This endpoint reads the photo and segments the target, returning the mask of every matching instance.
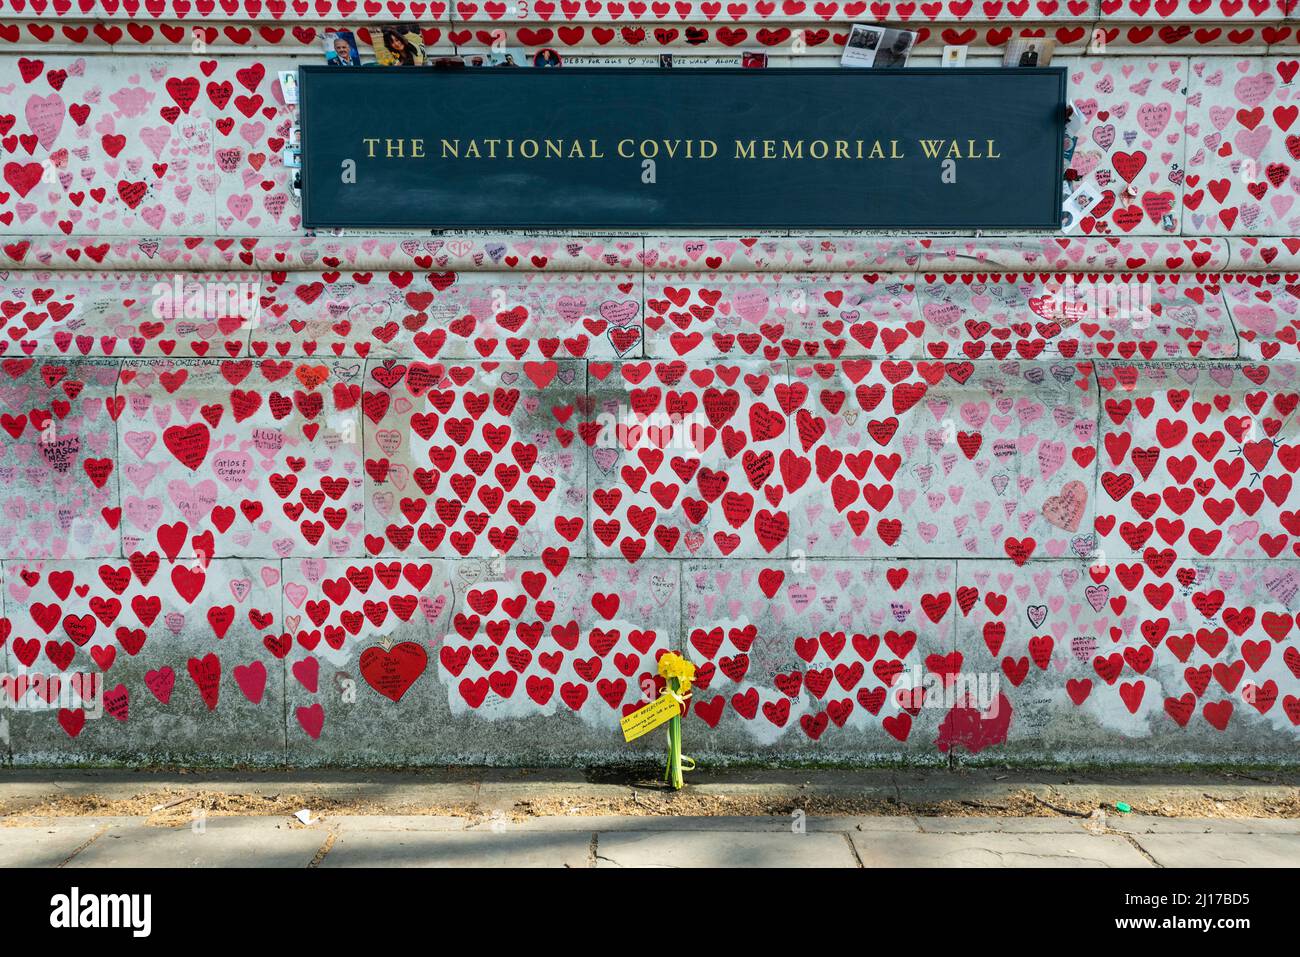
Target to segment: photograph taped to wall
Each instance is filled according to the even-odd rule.
[[[876,25],[855,24],[852,28],[841,59],[841,66],[865,68],[900,68],[906,65],[916,41],[916,35],[913,31],[895,29]]]
[[[1077,148],[1079,137],[1066,134],[1063,141],[1063,156],[1065,164],[1069,165],[1072,161]]]
[[[370,33],[377,64],[381,66],[423,66],[425,62],[424,40],[418,24],[413,22],[371,26]]]
[[[324,32],[323,42],[326,64],[330,66],[347,67],[360,66],[360,57],[354,34],[347,30],[328,30]]]
[[[279,71],[278,78],[283,98],[286,105],[296,105],[298,101],[298,80],[296,71]]]
[[[1062,231],[1068,233],[1077,228],[1080,222],[1101,199],[1101,195],[1096,187],[1088,183],[1083,183],[1072,193],[1065,196],[1062,206]]]
[[[517,67],[521,65],[522,56],[507,47],[494,45],[489,51],[486,57],[486,67]]]
[[[1041,38],[1019,38],[1010,40],[1004,53],[1003,66],[1010,67],[1047,67],[1051,62],[1056,44],[1054,40]]]

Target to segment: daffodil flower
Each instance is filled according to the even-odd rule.
[[[659,658],[658,674],[666,679],[667,686],[666,693],[672,694],[684,711],[689,697],[690,686],[695,677],[696,667],[676,652],[667,652]],[[670,720],[668,734],[668,757],[664,778],[676,791],[684,787],[683,770],[694,770],[694,760],[681,754],[681,715],[677,714]]]

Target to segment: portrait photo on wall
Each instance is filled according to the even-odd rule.
[[[1077,228],[1082,220],[1101,199],[1101,194],[1094,185],[1082,183],[1072,192],[1067,192],[1070,186],[1065,183],[1062,210],[1062,231],[1068,233]]]
[[[1051,62],[1056,44],[1054,40],[1039,38],[1018,38],[1010,40],[1004,53],[1003,66],[1021,68],[1048,66]]]
[[[916,32],[873,25],[854,24],[852,28],[841,59],[841,66],[864,68],[900,68],[906,66],[916,41]]]
[[[323,37],[323,44],[326,62],[327,66],[354,67],[360,65],[360,57],[354,34],[347,30],[326,30]]]
[[[560,67],[564,64],[557,51],[552,48],[543,48],[535,53],[533,57],[533,66],[541,68],[544,67]]]
[[[417,22],[378,25],[370,27],[369,31],[377,64],[381,66],[422,66],[426,63],[423,37]]]
[[[507,47],[501,47],[493,46],[486,55],[485,65],[490,68],[503,67],[511,68],[520,66],[520,55]]]

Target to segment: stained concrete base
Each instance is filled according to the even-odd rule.
[[[354,821],[338,838],[320,863],[324,868],[370,867],[504,867],[515,868],[550,867],[583,868],[587,866],[593,837],[588,833],[557,831],[537,831],[505,833],[455,833],[419,831],[366,830],[364,822]]]
[[[859,866],[851,845],[842,834],[822,833],[793,834],[787,828],[784,834],[714,831],[695,831],[685,838],[681,833],[661,832],[619,832],[598,835],[595,866],[599,868],[665,867],[816,868],[828,867],[851,868]]]
[[[1294,866],[1300,863],[1300,819],[1275,816],[1295,807],[1300,780],[1294,773],[1161,772],[1076,774],[1060,772],[865,770],[745,770],[696,772],[679,796],[659,791],[653,776],[559,769],[521,770],[193,772],[86,771],[6,769],[0,776],[0,866],[7,867],[696,867],[1077,867]],[[240,808],[242,815],[189,820],[200,794],[208,807]],[[1154,811],[1152,815],[1115,813],[1119,800]],[[310,808],[313,822],[305,826],[290,815],[300,807]]]
[[[491,809],[540,798],[584,801],[631,798],[657,787],[659,771],[557,768],[512,769],[450,768],[389,771],[346,769],[144,771],[108,769],[10,768],[0,769],[0,812],[13,814],[59,799],[92,798],[111,801],[164,792],[206,792],[273,797],[292,793],[307,801],[362,802],[400,815],[432,805],[474,804]],[[1247,773],[1216,770],[1096,770],[1092,771],[985,769],[704,769],[689,774],[687,796],[799,802],[820,798],[870,800],[894,803],[900,807],[949,801],[995,810],[1012,795],[1027,792],[1047,800],[1109,805],[1122,801],[1135,805],[1205,798],[1229,806],[1243,799],[1288,801],[1300,794],[1300,770],[1281,770]]]
[[[84,820],[65,820],[56,825],[6,828],[0,835],[0,867],[58,867],[73,857],[82,846],[102,834],[102,825]]]
[[[899,834],[879,834],[852,838],[865,868],[923,867],[992,868],[1009,867],[1043,867],[1076,868],[1080,867],[1143,868],[1151,866],[1150,861],[1122,837],[1080,832],[1072,834],[1015,833],[992,829],[980,832],[955,830],[949,833]]]
[[[1235,833],[1219,833],[1212,831],[1196,834],[1143,835],[1139,840],[1141,846],[1159,866],[1169,868],[1192,867],[1239,868],[1275,868],[1300,866],[1300,832],[1288,834],[1271,833],[1266,836],[1257,835],[1247,836]]]
[[[0,829],[0,865],[7,867],[212,867],[245,866],[266,868],[431,867],[559,867],[563,868],[708,867],[836,867],[861,869],[907,867],[1285,867],[1300,862],[1300,820],[1179,820],[1168,828],[1130,820],[1127,830],[1064,818],[808,818],[800,831],[781,818],[549,817],[486,826],[464,819],[431,816],[329,816],[305,827],[283,816],[209,818],[203,828],[152,826],[142,818],[36,818],[11,815]]]
[[[208,818],[200,829],[190,826],[174,827],[151,827],[134,820],[122,825],[108,825],[97,837],[62,866],[73,868],[172,867],[205,868],[228,867],[289,868],[308,867],[325,842],[328,835],[308,828],[297,829],[285,818],[232,818]],[[5,843],[5,835],[0,835],[0,847]]]

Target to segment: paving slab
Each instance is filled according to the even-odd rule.
[[[1207,833],[1224,834],[1300,834],[1300,819],[1288,818],[1242,818],[1238,819],[1210,818],[1170,818],[1145,815],[1112,815],[1107,818],[1107,825],[1113,830],[1136,834],[1203,834]]]
[[[470,830],[475,832],[494,831],[582,831],[588,834],[611,832],[715,831],[734,833],[791,833],[793,817],[779,815],[685,816],[667,814],[659,815],[575,815],[531,817],[516,821],[506,819],[486,820],[475,824]],[[841,825],[833,829],[843,830]]]
[[[569,799],[581,801],[600,800],[604,799],[614,801],[634,798],[634,790],[627,785],[559,782],[555,784],[540,780],[535,782],[494,783],[484,782],[478,787],[475,797],[476,803],[489,808],[507,808],[517,803]]]
[[[106,830],[99,822],[87,823],[80,819],[72,822],[29,827],[12,826],[0,828],[0,867],[39,868],[57,867],[72,856],[79,847]]]
[[[596,867],[746,867],[818,868],[823,867],[857,867],[849,842],[839,834],[806,833],[769,834],[719,831],[694,833],[685,838],[681,833],[642,832],[598,834]]]
[[[20,810],[52,799],[93,796],[107,800],[122,800],[162,791],[191,792],[201,791],[264,796],[299,794],[309,803],[313,798],[322,799],[367,801],[391,806],[473,802],[478,794],[478,777],[464,770],[420,769],[399,772],[359,771],[346,769],[245,772],[196,770],[184,774],[92,769],[79,770],[10,768],[0,773],[0,801],[10,810]]]
[[[376,830],[364,831],[350,828],[342,832],[319,866],[323,868],[364,867],[588,867],[591,832],[519,831],[508,833],[450,833],[412,832],[397,834],[391,831]]]
[[[588,783],[591,779],[586,771],[572,768],[559,767],[555,768],[489,768],[472,769],[474,774],[484,787],[495,785],[545,785],[549,786],[580,785]]]
[[[322,818],[323,822],[341,832],[377,832],[390,831],[413,832],[428,832],[464,831],[470,823],[470,818],[435,815],[327,815]]]
[[[893,793],[898,773],[895,769],[871,768],[850,769],[822,768],[813,769],[783,768],[706,767],[700,769],[691,783],[692,790],[719,789],[738,790],[755,789],[767,792],[779,789],[794,793],[808,791],[837,793],[887,791]],[[935,772],[915,771],[922,776]]]
[[[1150,862],[1123,838],[1115,835],[1000,833],[981,834],[976,838],[969,834],[949,833],[887,833],[853,834],[851,838],[864,866],[870,868],[917,867],[1151,867]]]
[[[1085,819],[1061,817],[1022,818],[997,817],[918,817],[916,820],[922,833],[968,834],[1003,833],[1026,834],[1077,834],[1084,831],[1083,823]]]
[[[736,833],[796,833],[795,828],[799,821],[792,815],[683,816],[663,814],[659,815],[579,815],[524,818],[518,821],[497,819],[481,821],[466,829],[475,832],[502,830],[557,830],[601,832],[718,831]],[[871,817],[840,817],[807,815],[800,820],[805,831],[840,833],[853,830],[898,830],[916,832],[918,828],[916,819],[909,816]]]
[[[291,827],[283,817],[271,818],[209,818],[200,832],[187,825],[177,828],[142,826],[111,830],[73,858],[66,866],[78,868],[106,867],[236,867],[280,868],[307,867],[329,836],[323,827]]]
[[[892,815],[887,816],[836,817],[812,816],[808,817],[808,828],[812,830],[846,832],[853,831],[870,833],[882,831],[889,832],[896,831],[908,833],[916,833],[920,831],[919,818],[911,816]]]
[[[1234,868],[1242,867],[1259,868],[1294,867],[1300,865],[1300,834],[1230,834],[1220,833],[1146,834],[1136,836],[1135,840],[1163,867]]]

